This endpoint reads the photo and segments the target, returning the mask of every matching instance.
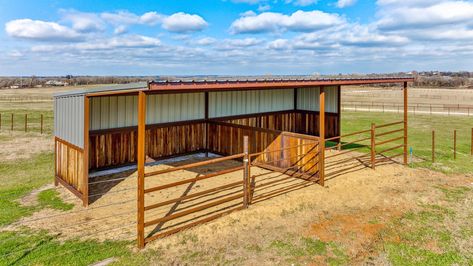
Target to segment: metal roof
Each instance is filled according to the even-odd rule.
[[[147,83],[145,82],[138,82],[136,83],[120,84],[108,85],[90,89],[84,89],[84,88],[76,90],[64,92],[53,94],[53,97],[74,96],[84,95],[86,94],[102,92],[108,92],[117,91],[139,89],[143,89],[147,88]]]
[[[157,80],[149,82],[149,88],[154,91],[183,91],[206,90],[258,89],[300,87],[305,87],[327,85],[360,85],[375,84],[392,83],[411,82],[415,79],[409,76],[401,77],[373,77],[369,76],[360,78],[321,78],[310,76],[281,76],[268,78],[259,76],[257,77],[233,77],[223,78],[221,77],[208,79],[199,77],[195,78],[177,78]],[[130,92],[135,93],[140,90],[147,89],[148,85],[146,82],[112,85],[90,89],[84,89],[54,94],[54,97],[86,95],[96,96],[101,95],[113,95],[115,91],[118,94]]]

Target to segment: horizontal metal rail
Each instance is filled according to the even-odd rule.
[[[169,200],[154,204],[147,206],[145,206],[144,210],[146,211],[161,207],[167,205],[180,201],[197,197],[210,193],[215,192],[220,190],[224,190],[228,188],[231,188],[236,187],[243,184],[243,181],[237,181],[239,182],[234,182],[229,184],[206,190],[188,195],[187,195]]]
[[[312,143],[302,144],[285,148],[274,150],[269,151],[265,151],[249,154],[249,156],[250,158],[264,154],[276,152],[293,149],[293,148],[297,148],[305,146],[314,145],[316,146],[311,149],[318,147],[318,142],[314,143]]]
[[[245,154],[243,153],[239,153],[241,154],[237,154],[220,158],[213,159],[201,162],[194,163],[176,167],[171,168],[152,172],[148,173],[145,173],[144,177],[148,177],[163,174],[172,172],[180,170],[183,170],[196,167],[217,163],[229,160],[231,160],[239,158],[243,158]]]
[[[231,201],[238,199],[241,199],[244,195],[244,193],[240,193],[240,194],[229,197],[203,205],[177,213],[172,214],[164,217],[152,220],[144,223],[144,226],[147,227],[162,222],[166,222],[180,217],[206,209],[212,207]]]
[[[364,141],[369,140],[372,138],[370,137],[366,138],[365,138],[357,140],[351,142],[345,143],[335,146],[327,147],[326,150],[331,150],[348,145],[353,144]]]
[[[381,125],[376,125],[376,127],[377,129],[387,127],[396,125],[404,123],[404,121],[397,121],[399,122],[395,122]]]
[[[304,154],[299,154],[297,155],[284,158],[276,160],[268,161],[264,161],[264,163],[268,163],[266,164],[278,162],[291,159],[296,158],[302,157],[305,156],[312,154],[317,155],[320,153],[318,152],[308,152]],[[258,163],[258,161],[255,161],[255,163]]]
[[[349,153],[353,152],[362,148],[367,148],[367,146],[363,146],[355,148],[342,152],[332,155],[325,157],[325,159],[327,159],[335,157]]]
[[[381,145],[392,142],[399,140],[404,139],[404,136],[400,136],[402,137],[399,137],[383,141],[379,142],[376,143],[376,146]]]
[[[380,154],[387,152],[398,149],[399,148],[404,147],[404,144],[403,144],[393,147],[377,152],[375,153]]]
[[[376,137],[381,136],[390,135],[388,134],[393,134],[395,133],[404,131],[403,127],[402,129],[399,129],[386,132],[381,133],[377,134],[379,133],[376,133]]]
[[[237,167],[231,168],[205,175],[194,178],[187,179],[167,184],[159,186],[146,189],[144,191],[145,194],[177,186],[202,180],[217,176],[234,172],[240,170],[244,169],[244,166],[239,166]]]
[[[371,132],[371,130],[365,130],[361,131],[353,132],[351,133],[339,136],[337,136],[325,139],[325,141],[329,141],[337,139],[351,136],[360,134],[367,133]]]

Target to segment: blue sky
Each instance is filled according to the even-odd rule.
[[[473,70],[473,2],[449,0],[325,0],[211,0],[198,1],[184,0],[162,1],[92,1],[0,0],[0,75],[181,75],[210,74],[249,75],[272,74],[354,73],[391,72],[417,70]]]

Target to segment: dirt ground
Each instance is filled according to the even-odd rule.
[[[20,159],[28,159],[37,154],[44,152],[48,152],[54,150],[54,146],[53,142],[52,137],[46,134],[42,135],[38,133],[29,133],[14,131],[16,132],[4,131],[0,133],[0,143],[1,147],[0,152],[0,160],[4,162],[8,161],[12,161]],[[12,138],[12,133],[14,136]]]
[[[314,237],[321,240],[340,243],[351,261],[362,263],[370,253],[376,264],[385,262],[382,256],[373,257],[373,247],[377,241],[378,232],[384,228],[386,222],[438,197],[440,192],[432,187],[439,185],[470,185],[473,180],[473,176],[449,176],[423,169],[413,169],[393,163],[384,164],[373,170],[357,161],[357,171],[338,174],[326,181],[325,187],[306,181],[255,167],[251,169],[252,175],[258,175],[253,203],[248,209],[234,212],[213,221],[149,243],[145,249],[159,250],[162,255],[160,263],[177,264],[192,251],[213,261],[219,253],[228,261],[235,260],[249,265],[282,263],[283,259],[274,251],[262,252],[275,241],[298,236]],[[102,186],[103,179],[97,178],[90,181],[98,183],[94,193],[104,195],[95,197],[94,202],[86,209],[82,207],[80,202],[62,187],[58,188],[64,201],[74,203],[74,209],[65,213],[48,209],[37,212],[31,217],[25,218],[5,229],[9,230],[24,226],[35,229],[45,229],[58,234],[63,239],[73,238],[107,240],[135,239],[136,221],[136,173],[132,170],[127,173],[108,176],[113,179],[127,178],[110,186]],[[242,171],[232,173],[147,195],[146,205],[242,180]],[[231,189],[166,206],[146,212],[145,220],[149,221],[165,215],[187,210],[203,203],[239,194],[241,187]],[[235,160],[214,165],[178,171],[160,176],[146,178],[146,187],[156,186],[239,165]],[[195,220],[233,208],[241,206],[241,198],[225,204],[147,228],[147,234],[157,228],[165,231]],[[202,160],[198,155],[189,160],[147,167],[146,172]]]

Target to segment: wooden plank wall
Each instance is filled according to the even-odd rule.
[[[287,132],[282,132],[265,150],[266,153],[258,156],[254,162],[256,164],[263,164],[272,166],[282,170],[291,170],[302,173],[313,175],[318,172],[318,160],[317,156],[318,152],[318,142],[316,139],[289,133]],[[270,157],[266,155],[270,153]]]
[[[55,172],[56,178],[60,178],[61,180],[69,185],[68,189],[74,189],[77,191],[72,191],[76,194],[84,192],[84,187],[85,185],[83,176],[83,151],[82,149],[56,137],[55,141],[56,153]]]
[[[175,125],[164,127],[152,127],[146,130],[146,147],[145,145],[146,156],[156,159],[182,154],[194,152],[205,149],[205,123],[191,123],[193,124]],[[89,163],[89,169],[96,169],[135,163],[137,156],[137,134],[136,129],[128,129],[128,130],[112,132],[91,132],[90,136]]]
[[[318,136],[319,134],[318,122],[319,116],[319,112],[313,111],[307,111],[298,110],[294,111],[272,113],[249,117],[244,117],[233,119],[218,119],[222,121],[229,123],[274,130],[294,132],[297,133]],[[338,121],[339,114],[335,113],[326,113],[326,138],[338,136],[340,132],[339,119]]]

